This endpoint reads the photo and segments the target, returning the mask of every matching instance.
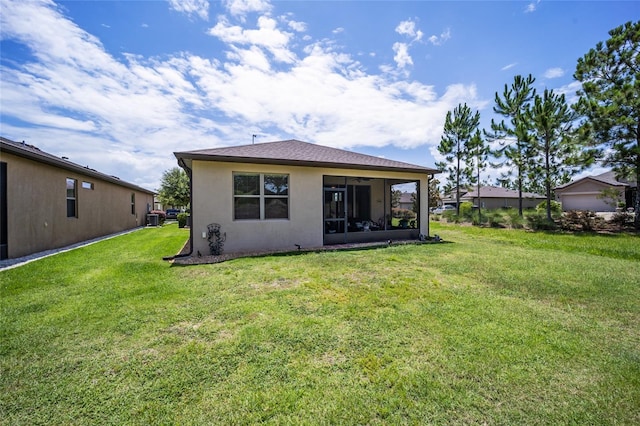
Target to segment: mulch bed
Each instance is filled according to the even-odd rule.
[[[353,250],[383,248],[393,245],[420,244],[432,244],[437,242],[435,241],[399,240],[391,243],[384,242],[357,243],[334,245],[330,245],[312,248],[302,248],[299,250],[264,250],[247,252],[224,254],[215,256],[195,253],[190,256],[178,257],[168,260],[174,265],[185,265],[214,264],[238,258],[267,256],[272,255],[292,255],[312,252],[335,251]],[[188,240],[178,255],[179,256],[188,254],[190,245]]]

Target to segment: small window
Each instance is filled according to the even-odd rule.
[[[67,213],[67,217],[77,217],[77,182],[75,179],[67,178],[66,181],[66,199]]]
[[[82,184],[82,188],[85,189],[93,190],[94,188],[94,184],[91,182],[83,181]]]
[[[131,214],[134,215],[136,214],[135,203],[135,193],[131,193]]]

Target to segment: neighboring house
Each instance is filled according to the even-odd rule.
[[[480,204],[479,204],[477,187],[461,188],[460,193],[460,202],[470,202],[475,206],[479,206],[484,209],[511,208],[519,208],[519,191],[506,188],[493,186],[480,186]],[[523,209],[534,208],[547,198],[543,195],[527,192],[522,193],[523,201]],[[444,204],[456,205],[456,193],[455,190],[441,198]]]
[[[179,163],[191,178],[192,192],[192,253],[209,254],[208,225],[215,223],[221,225],[220,232],[227,235],[223,250],[228,253],[261,250],[295,250],[297,246],[311,248],[334,244],[419,238],[419,234],[428,235],[428,177],[439,172],[434,169],[294,140],[174,153]],[[417,183],[420,212],[413,228],[391,226],[391,193],[394,185]]]
[[[42,151],[32,145],[16,142],[0,137],[0,223],[1,258],[15,258],[42,251],[62,247],[97,237],[145,225],[147,212],[153,207],[153,192],[67,160]]]
[[[413,200],[412,196],[416,193],[413,193],[403,192],[400,197],[398,205],[398,208],[402,209],[411,210],[413,209]]]
[[[585,210],[600,212],[612,212],[616,210],[616,204],[611,205],[612,201],[602,197],[603,190],[613,189],[618,191],[620,201],[625,202],[626,206],[633,206],[633,194],[636,183],[626,181],[621,179],[617,179],[613,171],[609,171],[599,175],[584,177],[554,188],[556,196],[561,203],[564,211],[575,210]]]

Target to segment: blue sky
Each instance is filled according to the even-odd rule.
[[[0,0],[0,50],[2,67],[0,85],[0,136],[33,144],[42,149],[150,189],[158,189],[163,171],[177,165],[172,152],[251,143],[255,133],[257,143],[292,138],[432,167],[439,158],[437,152],[446,113],[462,102],[480,111],[483,127],[489,127],[495,95],[518,74],[535,76],[537,90],[548,88],[564,93],[573,102],[578,85],[572,78],[577,60],[599,41],[607,40],[609,29],[640,18],[640,2],[506,1],[435,2],[427,1],[292,1],[241,0],[99,1]]]

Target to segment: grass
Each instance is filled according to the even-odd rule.
[[[214,265],[172,267],[160,258],[178,251],[188,234],[175,225],[147,229],[1,272],[0,424],[482,424],[638,424],[640,420],[640,248],[638,237],[529,233],[519,230],[487,229],[432,223],[432,229],[449,243],[240,259]]]

